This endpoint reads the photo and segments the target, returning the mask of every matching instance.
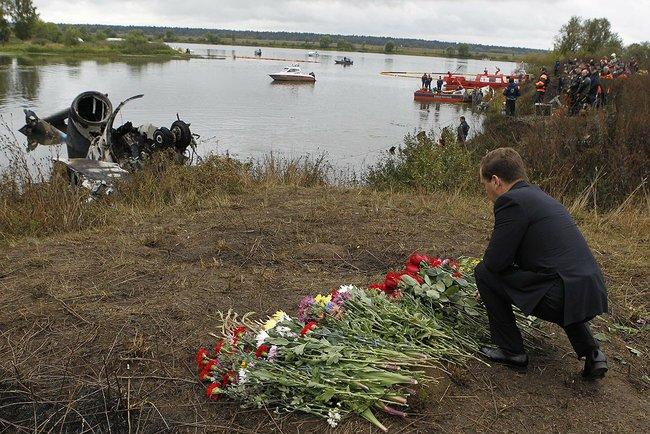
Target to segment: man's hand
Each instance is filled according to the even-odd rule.
[[[481,301],[481,297],[479,292],[477,291],[479,290],[475,291],[474,296],[474,297],[477,301]]]

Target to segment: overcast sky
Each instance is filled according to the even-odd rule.
[[[650,0],[438,0],[162,0],[33,0],[43,20],[64,23],[79,23],[218,28],[244,30],[267,30],[405,37],[547,49],[552,47],[553,37],[561,26],[574,14],[586,18],[607,17],[626,44],[650,39]]]

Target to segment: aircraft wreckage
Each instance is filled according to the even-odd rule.
[[[113,181],[142,166],[156,152],[167,151],[179,161],[184,163],[191,160],[191,156],[196,155],[196,135],[191,132],[190,125],[178,117],[169,128],[146,124],[136,127],[131,122],[127,122],[115,129],[114,124],[116,117],[125,104],[144,96],[136,95],[120,103],[115,111],[107,95],[92,90],[78,95],[73,101],[70,107],[45,118],[39,118],[32,110],[25,110],[26,124],[19,131],[28,137],[29,147],[33,148],[35,143],[46,145],[64,143],[67,148],[67,158],[56,158],[54,162],[65,166],[72,183],[89,189],[92,195],[109,194],[113,191]]]

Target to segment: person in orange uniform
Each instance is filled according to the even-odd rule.
[[[545,67],[542,67],[540,76],[538,80],[535,84],[536,90],[536,94],[535,98],[534,103],[542,103],[545,95],[547,86],[549,82],[549,77],[547,71]]]
[[[608,66],[604,66],[601,71],[600,76],[600,86],[598,94],[599,102],[599,106],[603,106],[606,104],[608,96],[610,92],[611,81],[614,78]]]

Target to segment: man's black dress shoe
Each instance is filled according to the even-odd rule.
[[[527,367],[528,363],[528,357],[526,353],[518,354],[514,354],[500,348],[483,347],[480,351],[481,354],[490,360],[494,362],[503,364],[519,368],[523,368]]]
[[[607,359],[603,352],[599,349],[595,349],[589,352],[585,359],[585,363],[583,373],[582,371],[582,376],[587,379],[592,380],[599,379],[603,378],[608,370],[608,366]]]

